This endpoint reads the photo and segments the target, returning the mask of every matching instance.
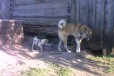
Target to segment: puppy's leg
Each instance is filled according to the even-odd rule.
[[[40,46],[36,45],[36,49],[39,50],[38,46],[39,47]]]
[[[34,45],[34,41],[32,45],[32,50],[30,51],[33,51]]]
[[[80,40],[76,38],[75,37],[76,44],[77,42],[76,52],[79,53],[80,51]]]
[[[72,52],[68,49],[67,44],[67,38],[63,40],[65,49],[68,50],[66,51],[70,53]]]
[[[38,45],[41,51],[43,51],[43,49],[41,45]]]

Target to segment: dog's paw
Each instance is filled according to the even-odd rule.
[[[80,53],[80,50],[76,50],[77,53]]]
[[[71,51],[69,50],[66,52],[71,53]]]
[[[60,52],[63,50],[59,49]]]

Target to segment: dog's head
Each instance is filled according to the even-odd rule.
[[[92,31],[88,31],[86,34],[86,37],[88,41],[89,41],[92,36]]]
[[[61,29],[65,27],[67,23],[66,22],[65,20],[60,20],[58,24],[58,27]]]
[[[84,25],[84,27],[85,27],[81,33],[82,38],[86,38],[88,42],[92,36],[92,31],[88,26]]]

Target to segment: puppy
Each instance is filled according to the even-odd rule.
[[[58,24],[58,35],[60,40],[58,46],[58,50],[61,51],[62,51],[60,47],[61,47],[62,41],[64,44],[64,46],[67,51],[68,52],[72,52],[68,49],[67,44],[67,38],[69,35],[73,35],[75,38],[76,44],[77,42],[76,52],[80,52],[80,44],[84,38],[87,38],[89,42],[90,37],[91,39],[92,34],[92,30],[86,25],[79,23],[76,24],[68,23],[64,20],[60,20]]]
[[[36,44],[37,51],[39,47],[42,52],[43,50],[43,46],[47,44],[48,42],[48,40],[46,39],[39,39],[36,37],[34,37],[33,40],[32,47],[32,51],[34,47]]]

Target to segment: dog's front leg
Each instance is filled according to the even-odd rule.
[[[80,49],[80,45],[83,39],[82,37],[80,40],[76,38],[75,39],[75,40],[77,44],[76,51],[77,53],[81,51]]]
[[[76,44],[77,42],[76,52],[79,53],[80,51],[80,40],[76,38],[75,37]]]

